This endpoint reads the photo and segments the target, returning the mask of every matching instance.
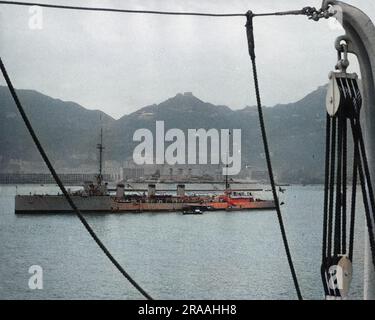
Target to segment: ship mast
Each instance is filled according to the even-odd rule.
[[[103,156],[103,150],[105,149],[103,145],[103,129],[101,126],[100,135],[100,142],[101,143],[97,144],[97,148],[99,151],[99,173],[97,177],[98,186],[99,184],[100,186],[103,180],[102,170]]]
[[[226,167],[225,182],[225,193],[228,193],[229,186],[228,181],[228,152],[227,155],[227,160],[226,160],[227,162]]]
[[[228,176],[229,160],[229,148],[230,140],[229,138],[228,144],[228,148],[226,154],[226,166],[225,183],[225,194],[227,194],[229,193],[230,185],[229,187]],[[231,131],[229,129],[229,136],[231,135]]]

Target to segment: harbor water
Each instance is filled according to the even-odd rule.
[[[202,215],[184,215],[180,213],[86,214],[87,219],[100,238],[122,265],[154,299],[297,299],[287,262],[275,211],[254,211],[224,212],[207,212]],[[140,294],[128,283],[98,248],[74,214],[46,215],[14,215],[14,197],[16,193],[41,192],[57,192],[56,186],[0,186],[0,299],[141,299]],[[320,273],[322,234],[323,186],[289,186],[281,196],[283,203],[282,210],[290,247],[302,293],[305,299],[323,299],[323,294]],[[358,195],[358,203],[353,272],[353,280],[350,292],[350,299],[363,299],[363,249],[366,230],[363,209]],[[28,269],[34,265],[41,266],[43,271],[43,289],[30,290],[28,283],[31,276]]]

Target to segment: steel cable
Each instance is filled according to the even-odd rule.
[[[110,12],[117,13],[140,14],[167,15],[190,16],[216,17],[243,17],[246,15],[243,13],[215,13],[193,12],[183,12],[169,11],[147,10],[141,10],[123,9],[103,7],[86,7],[82,6],[60,5],[32,2],[6,1],[0,1],[0,4],[14,5],[19,6],[37,6],[46,8],[57,9],[73,10],[84,11],[91,11]]]
[[[214,17],[218,18],[233,17],[244,17],[247,15],[244,13],[220,13],[198,12],[171,11],[149,10],[121,9],[117,8],[99,7],[74,6],[70,5],[63,5],[34,2],[10,1],[0,1],[0,4],[20,6],[37,6],[45,8],[70,10],[87,11],[111,12],[116,13],[139,14],[165,15],[186,16]],[[316,17],[322,18],[324,12],[313,7],[306,7],[300,10],[293,10],[276,12],[256,13],[253,14],[254,17],[281,16],[298,15],[304,15],[308,16],[312,19],[317,19]]]

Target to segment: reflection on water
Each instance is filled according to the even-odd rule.
[[[94,230],[123,266],[155,299],[296,299],[275,213],[271,211],[248,211],[244,212],[212,212],[197,216],[178,213],[106,214],[86,215]],[[93,242],[75,215],[43,215],[31,216],[14,214],[14,197],[16,190],[14,186],[0,186],[0,299],[136,299],[143,298],[122,277]],[[291,251],[304,297],[308,299],[322,299],[320,272],[323,188],[319,186],[290,186],[281,197],[285,204],[282,208]],[[353,284],[351,290],[351,298],[362,298],[363,282],[363,240],[364,234],[363,213],[359,209],[357,222]],[[32,265],[39,265],[43,267],[44,285],[43,290],[29,290],[28,285],[28,268]],[[56,193],[57,188],[49,186],[37,187],[23,186],[18,188],[17,193]]]

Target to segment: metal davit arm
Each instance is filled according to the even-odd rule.
[[[345,29],[346,35],[336,41],[336,47],[340,44],[340,39],[345,39],[348,45],[348,51],[356,55],[359,62],[363,88],[363,109],[362,111],[364,127],[364,131],[371,177],[375,178],[375,81],[375,29],[374,25],[368,16],[363,12],[357,8],[340,1],[323,0],[322,9],[327,9],[331,6],[333,10],[337,11],[336,16],[340,21]],[[366,235],[365,256],[364,293],[364,299],[375,300],[375,272],[371,257],[369,241],[369,237]]]

